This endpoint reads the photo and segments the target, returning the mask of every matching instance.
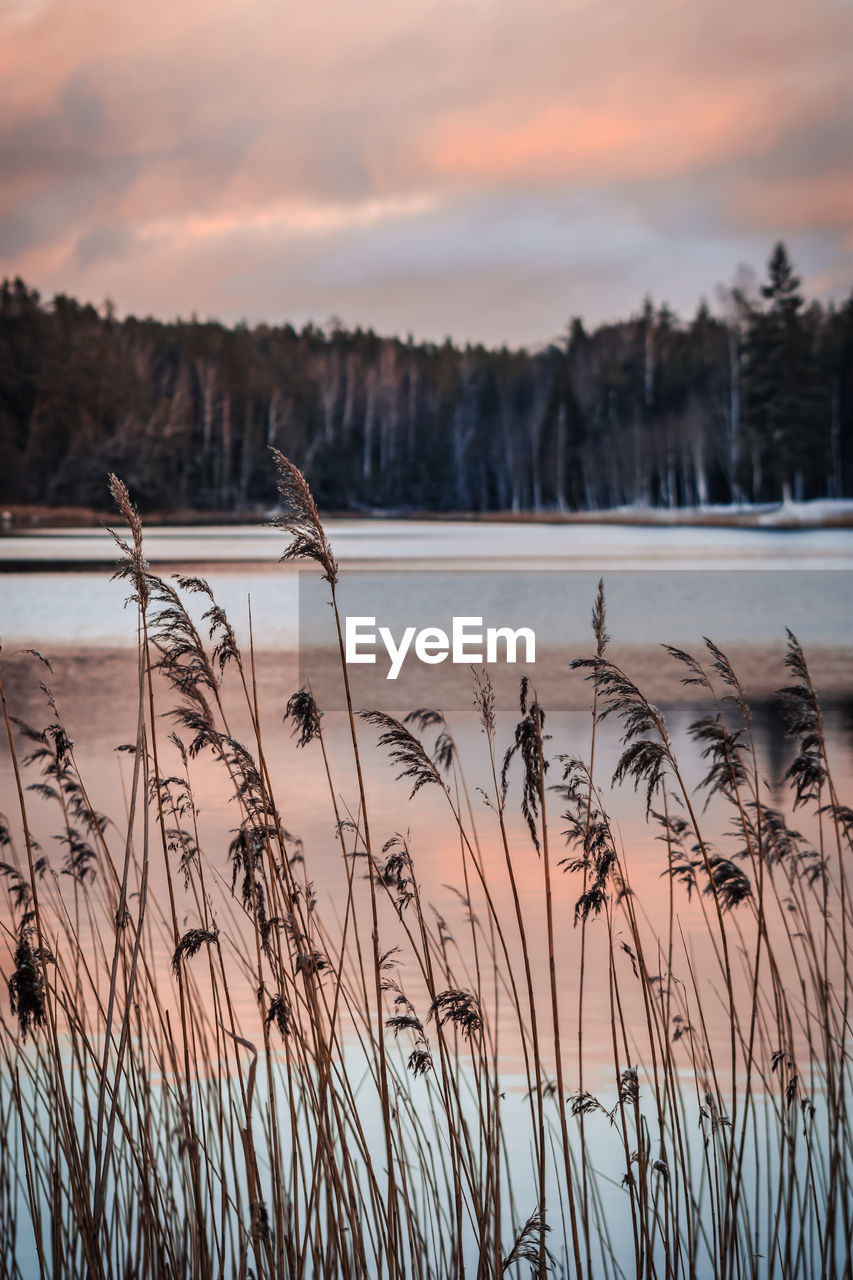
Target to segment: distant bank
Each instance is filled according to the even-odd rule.
[[[629,506],[592,511],[552,511],[436,512],[417,510],[371,510],[323,511],[325,517],[370,521],[399,520],[453,522],[540,524],[601,524],[614,525],[797,529],[820,528],[853,528],[853,499],[821,499],[805,502],[661,508]],[[80,506],[58,506],[8,503],[0,509],[0,534],[19,534],[38,529],[97,527],[117,521],[115,512]],[[264,525],[276,513],[272,511],[220,511],[182,509],[166,511],[144,511],[146,525],[180,526]]]

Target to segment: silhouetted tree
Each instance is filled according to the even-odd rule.
[[[817,358],[821,316],[817,308],[807,310],[785,247],[781,242],[776,245],[768,263],[768,282],[760,289],[766,305],[752,314],[746,345],[743,385],[745,426],[752,469],[751,486],[753,500],[814,496],[825,488],[830,469],[829,448],[830,417],[827,390]]]
[[[563,341],[536,352],[384,338],[361,328],[246,325],[117,318],[110,303],[99,311],[60,294],[47,304],[19,279],[0,286],[0,501],[104,505],[104,475],[120,472],[147,508],[248,512],[273,507],[277,498],[267,447],[280,448],[306,471],[319,501],[328,509],[588,510],[624,505],[682,505],[847,494],[853,485],[850,442],[853,407],[853,304],[826,310],[805,304],[784,245],[775,246],[759,304],[733,289],[721,317],[702,304],[688,324],[648,297],[634,317],[587,331],[576,317]]]

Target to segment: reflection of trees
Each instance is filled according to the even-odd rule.
[[[755,740],[765,762],[765,776],[771,787],[775,789],[781,788],[785,774],[795,754],[794,746],[786,734],[785,721],[779,699],[753,700],[751,705]]]

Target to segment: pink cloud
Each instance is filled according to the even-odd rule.
[[[494,223],[511,218],[511,201],[539,201],[546,223],[575,191],[624,206],[639,227],[653,217],[681,220],[682,252],[690,251],[685,209],[700,211],[692,237],[709,236],[704,220],[715,217],[718,237],[763,232],[768,242],[789,228],[814,235],[843,226],[845,158],[838,153],[838,121],[850,119],[849,12],[829,0],[777,4],[770,15],[763,0],[742,0],[723,13],[713,0],[528,0],[523,9],[513,0],[319,0],[313,5],[262,0],[151,0],[146,6],[91,0],[15,0],[0,17],[0,273],[20,272],[51,287],[127,293],[127,305],[193,309],[202,290],[217,304],[216,280],[200,279],[192,261],[228,279],[249,275],[264,252],[297,264],[307,236],[329,275],[344,238],[355,263],[360,235],[368,261],[377,227],[400,245],[400,228],[412,228],[412,270],[442,253],[435,237],[461,235],[452,212],[479,201]],[[520,226],[495,248],[494,288],[506,269],[508,291],[524,259],[507,260],[527,235]],[[448,241],[446,255],[477,274],[479,245]],[[627,240],[600,218],[601,255],[620,258]]]
[[[853,231],[853,177],[849,169],[839,167],[820,174],[798,178],[744,179],[735,189],[731,198],[732,208],[740,218],[762,226],[772,222],[787,230],[802,230],[808,228],[839,228]]]

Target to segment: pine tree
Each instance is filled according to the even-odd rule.
[[[733,290],[725,323],[703,306],[689,325],[650,300],[630,318],[588,330],[576,319],[565,343],[534,351],[381,338],[369,330],[265,325],[228,327],[214,322],[116,318],[110,306],[98,310],[62,296],[45,303],[21,281],[0,283],[0,502],[101,505],[105,474],[122,473],[147,508],[264,511],[277,500],[266,446],[272,444],[299,462],[326,509],[593,509],[623,504],[680,505],[754,497],[843,495],[853,485],[853,302],[837,310],[805,306],[787,253],[781,244],[774,251],[760,305]]]
[[[778,242],[768,262],[768,281],[760,290],[766,304],[753,312],[746,342],[743,392],[747,447],[745,460],[751,467],[751,477],[744,477],[745,487],[751,490],[753,500],[814,496],[829,468],[829,410],[817,360],[816,339],[822,315],[817,307],[807,311],[784,243]]]

